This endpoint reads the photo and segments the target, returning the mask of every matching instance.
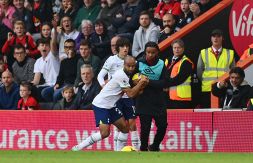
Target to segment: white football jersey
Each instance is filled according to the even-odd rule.
[[[119,69],[121,70],[116,71],[113,76],[111,80],[106,84],[100,92],[94,99],[92,103],[94,105],[101,108],[110,109],[116,106],[116,102],[121,98],[123,94],[122,89],[125,88],[129,88],[131,87],[129,83],[129,78],[123,70],[124,69]]]
[[[114,56],[110,56],[106,61],[104,64],[102,69],[105,69],[108,73],[108,79],[111,79],[112,75],[118,70],[123,68],[124,62],[123,58],[122,60],[118,55],[112,55]]]

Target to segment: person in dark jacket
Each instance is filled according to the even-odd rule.
[[[53,100],[56,101],[60,100],[62,98],[61,94],[62,90],[65,85],[74,85],[77,73],[76,71],[77,67],[77,63],[79,58],[76,53],[75,50],[75,41],[72,39],[67,39],[64,44],[64,48],[66,53],[68,57],[61,62],[60,67],[59,73],[54,87]]]
[[[99,57],[103,62],[109,57],[110,53],[110,43],[111,37],[107,30],[107,28],[103,20],[101,19],[97,19],[94,24],[94,28],[95,32],[91,34],[89,40],[92,46],[92,50],[93,54]]]
[[[162,90],[165,86],[166,71],[166,67],[164,66],[164,62],[158,58],[159,48],[156,42],[148,42],[145,46],[145,53],[144,58],[138,61],[137,65],[137,69],[139,73],[148,77],[149,81],[148,85],[144,88],[143,93],[136,97],[136,112],[139,116],[141,125],[141,144],[140,151],[146,151],[148,150],[153,151],[159,151],[159,146],[165,135],[167,126],[167,114],[166,109],[165,92]],[[152,119],[154,119],[157,127],[157,131],[154,140],[153,144],[148,146],[148,143],[151,126]]]
[[[20,97],[19,94],[19,86],[15,83],[11,72],[7,69],[2,74],[2,80],[3,86],[0,87],[0,110],[4,109],[5,110],[16,110],[17,108],[17,104]]]
[[[79,50],[81,57],[78,61],[77,64],[77,76],[75,80],[75,87],[77,87],[80,83],[81,82],[80,67],[84,64],[90,64],[92,67],[94,72],[94,76],[97,77],[98,72],[100,71],[101,65],[101,61],[98,57],[93,54],[92,53],[91,45],[89,41],[87,40],[86,40],[81,41],[81,42]]]
[[[82,82],[78,87],[78,90],[75,101],[77,108],[77,109],[84,110],[90,110],[92,107],[92,102],[96,95],[100,92],[101,88],[100,86],[96,80],[94,80],[94,74],[91,65],[85,64],[83,65],[82,65],[80,69]]]
[[[115,33],[130,33],[133,35],[136,29],[137,31],[139,24],[138,25],[139,18],[139,14],[143,11],[145,7],[141,1],[142,0],[128,0],[126,3],[122,4],[122,10],[118,10],[114,15],[116,16],[112,17],[112,18],[111,22],[114,28]]]
[[[247,107],[247,103],[250,98],[250,92],[251,88],[249,84],[243,79],[245,78],[245,74],[243,69],[239,67],[235,67],[230,70],[229,75],[229,80],[227,81],[220,81],[212,85],[212,91],[213,95],[219,97],[219,104],[223,109],[238,108],[245,108]]]
[[[72,86],[65,86],[62,91],[62,93],[63,99],[59,100],[58,102],[54,103],[52,108],[55,110],[72,110],[77,109],[77,107],[74,102],[75,96],[74,90]]]

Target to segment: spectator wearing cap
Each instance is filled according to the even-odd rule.
[[[204,49],[202,49],[199,55],[197,66],[197,74],[200,81],[202,82],[201,87],[201,95],[200,106],[204,108],[210,108],[211,86],[213,82],[214,81],[223,75],[231,69],[231,68],[235,66],[234,54],[234,50],[227,49],[222,47],[223,39],[223,32],[219,29],[214,29],[211,34],[211,38],[212,46],[208,48]]]
[[[223,109],[240,108],[245,108],[247,107],[247,103],[250,98],[250,94],[251,88],[249,84],[244,80],[245,76],[244,70],[242,68],[238,67],[234,67],[230,70],[229,75],[229,80],[227,81],[221,81],[214,84],[213,84],[212,88],[212,92],[215,96],[219,97],[219,104]]]

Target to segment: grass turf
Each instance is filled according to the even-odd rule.
[[[79,152],[63,151],[0,151],[0,163],[117,163],[156,163],[154,162],[163,163],[216,163],[253,163],[253,153],[179,153],[161,152],[157,153],[151,152],[96,152],[98,151],[91,152],[83,151]]]

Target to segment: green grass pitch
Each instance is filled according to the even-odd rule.
[[[0,163],[156,163],[192,163],[253,163],[253,153],[181,153],[159,152],[113,152],[83,151],[79,152],[65,151],[0,151]]]

